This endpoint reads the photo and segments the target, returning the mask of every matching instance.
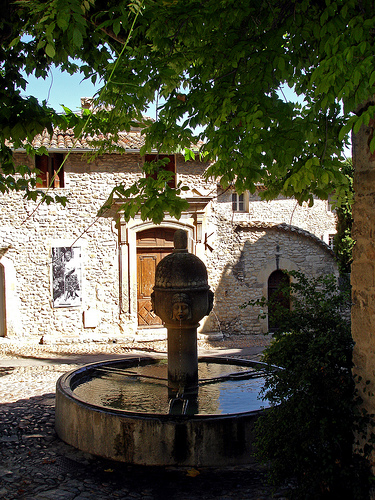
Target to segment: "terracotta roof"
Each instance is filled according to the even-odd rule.
[[[65,151],[69,150],[78,151],[91,151],[96,150],[95,141],[105,140],[104,134],[99,134],[92,136],[87,134],[77,139],[74,136],[73,129],[68,129],[64,131],[56,128],[51,136],[46,129],[42,134],[38,134],[33,140],[32,145],[35,149],[44,146],[47,150],[54,151],[58,150]],[[117,148],[127,151],[139,151],[146,141],[139,129],[128,132],[119,132],[119,138],[115,144]],[[194,151],[198,151],[203,143],[201,140],[195,144],[192,144],[191,147]],[[7,144],[12,147],[11,143]]]
[[[95,141],[104,140],[105,136],[102,134],[92,136],[90,135],[85,135],[77,139],[74,136],[73,129],[62,131],[56,128],[51,136],[46,129],[42,134],[38,134],[33,140],[32,143],[33,147],[38,148],[42,146],[46,147],[49,150],[69,150],[69,149],[86,151],[95,149]],[[139,151],[144,144],[144,137],[137,131],[132,131],[130,132],[123,132],[119,133],[119,139],[117,142],[117,146],[122,149]]]

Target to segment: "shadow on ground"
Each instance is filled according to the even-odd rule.
[[[98,458],[75,449],[59,440],[54,430],[54,392],[34,397],[0,405],[0,497],[4,500],[73,500],[106,499],[179,500],[217,499],[226,500],[244,499],[249,500],[261,499],[265,500],[273,498],[271,488],[266,484],[264,471],[256,466],[248,466],[221,468],[209,468],[147,467],[127,465]],[[278,492],[277,498],[283,498],[283,492]]]

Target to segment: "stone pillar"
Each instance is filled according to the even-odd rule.
[[[197,325],[180,327],[170,325],[167,325],[168,351],[168,381],[169,397],[172,398],[180,393],[187,397],[191,396],[196,397],[198,390],[198,362],[197,339]]]
[[[192,413],[196,413],[197,406],[198,384],[197,328],[201,319],[211,311],[213,303],[213,293],[209,290],[207,272],[205,265],[199,258],[187,251],[187,233],[182,230],[177,230],[174,236],[174,251],[159,262],[156,269],[154,290],[152,296],[153,310],[163,321],[168,333],[168,392],[170,400],[188,401]],[[176,404],[172,401],[172,407]]]
[[[375,413],[375,397],[371,396],[371,392],[375,394],[375,261],[375,154],[370,153],[369,145],[374,133],[375,120],[372,120],[368,126],[363,125],[358,133],[352,138],[353,148],[354,182],[355,201],[353,208],[353,215],[354,221],[352,234],[356,242],[353,254],[353,260],[351,276],[352,290],[352,334],[355,342],[354,353],[355,374],[362,377],[359,388],[360,394],[364,401],[364,406],[368,412]],[[366,391],[362,390],[366,386]],[[366,385],[366,381],[370,382]]]

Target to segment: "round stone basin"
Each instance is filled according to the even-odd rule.
[[[254,423],[267,405],[258,396],[264,381],[261,375],[262,363],[246,360],[207,357],[199,359],[199,398],[192,404],[183,400],[183,396],[169,401],[167,385],[167,360],[139,357],[90,364],[63,375],[57,382],[56,399],[56,430],[61,439],[75,447],[92,454],[123,462],[144,465],[214,466],[250,463],[252,459],[254,432]]]

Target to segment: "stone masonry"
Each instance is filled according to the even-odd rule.
[[[57,189],[69,198],[68,206],[40,204],[26,201],[19,192],[0,196],[0,271],[4,274],[0,286],[0,298],[3,302],[5,320],[1,334],[10,337],[22,337],[37,342],[96,339],[109,341],[124,338],[138,338],[150,334],[151,330],[139,328],[137,321],[137,233],[156,226],[137,217],[126,225],[114,208],[101,217],[97,217],[97,212],[116,184],[123,183],[128,186],[141,176],[143,159],[139,154],[140,134],[133,133],[133,146],[123,150],[124,154],[106,154],[89,161],[90,147],[82,144],[70,153],[64,166],[65,187]],[[232,212],[232,190],[223,191],[214,181],[203,178],[207,164],[198,160],[185,162],[181,155],[176,155],[176,175],[189,189],[185,194],[191,206],[179,221],[166,216],[159,228],[188,230],[190,250],[200,257],[207,266],[210,285],[216,296],[213,312],[201,322],[201,334],[259,334],[267,332],[267,320],[258,319],[259,310],[253,308],[239,309],[243,303],[267,293],[267,280],[275,269],[298,270],[310,275],[336,272],[333,253],[324,241],[335,232],[336,219],[326,201],[316,200],[313,207],[300,206],[292,199],[281,198],[271,202],[262,202],[258,194],[246,194],[246,211]],[[76,255],[80,255],[82,278],[79,291],[79,306],[55,307],[52,298],[52,247],[77,247]],[[48,149],[67,154],[66,142],[51,142]],[[16,151],[15,156],[18,162],[33,162],[23,151]]]

